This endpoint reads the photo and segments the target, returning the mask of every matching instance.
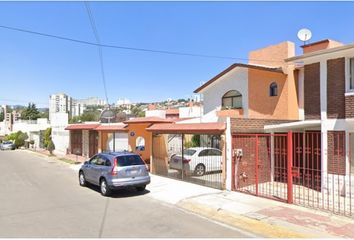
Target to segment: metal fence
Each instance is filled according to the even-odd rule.
[[[346,136],[344,131],[332,131],[324,135],[320,132],[301,132],[282,134],[233,134],[232,189],[239,191],[313,208],[326,210],[338,214],[354,217],[353,211],[354,197],[354,173],[352,165],[353,160],[352,153],[354,146],[353,140],[354,136],[349,136],[349,144],[346,144]],[[328,153],[322,157],[323,152]]]
[[[156,174],[194,183],[215,188],[222,189],[225,177],[223,169],[224,150],[224,144],[221,140],[220,135],[190,134],[153,134],[152,159],[152,172]]]

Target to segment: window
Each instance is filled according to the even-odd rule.
[[[349,74],[349,79],[350,83],[349,86],[350,90],[354,90],[354,58],[351,58],[350,60],[349,67],[350,65]]]
[[[137,155],[126,155],[124,156],[120,156],[116,158],[118,159],[117,163],[119,167],[122,167],[136,165],[145,165],[145,162]]]
[[[103,166],[105,165],[106,161],[102,156],[101,156],[97,158],[96,165]]]
[[[278,94],[278,92],[277,83],[274,82],[270,84],[269,93],[270,96],[277,96]]]
[[[140,136],[136,138],[136,150],[140,151],[144,151],[145,149],[145,139],[142,137]]]
[[[224,94],[222,98],[222,107],[228,109],[237,109],[242,108],[242,96],[239,92],[235,90],[231,90]]]
[[[209,156],[210,154],[209,153],[209,149],[204,149],[206,150],[203,150],[200,152],[198,156],[201,157],[205,156]]]
[[[195,154],[196,150],[190,149],[185,149],[183,152],[183,154],[189,156],[193,156]]]
[[[210,153],[211,156],[222,156],[222,152],[220,150],[214,149],[210,149],[209,153]]]
[[[351,174],[354,174],[354,133],[349,133],[349,140],[350,150],[349,154],[351,157],[350,161],[350,165],[351,169],[350,168]]]

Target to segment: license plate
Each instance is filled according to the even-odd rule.
[[[133,176],[133,174],[137,174],[139,172],[136,170],[131,170],[130,172]]]

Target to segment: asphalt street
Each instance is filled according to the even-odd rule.
[[[76,172],[69,168],[68,165],[52,158],[40,156],[21,150],[13,151],[0,151],[0,237],[131,237],[236,237],[250,237],[237,229],[222,225],[154,199],[149,197],[149,186],[143,194],[133,190],[121,190],[115,193],[112,197],[106,198],[100,195],[97,188],[93,187],[85,188],[79,186]]]

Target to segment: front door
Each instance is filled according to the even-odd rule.
[[[91,157],[96,154],[98,153],[98,132],[96,131],[89,131],[89,157]]]

